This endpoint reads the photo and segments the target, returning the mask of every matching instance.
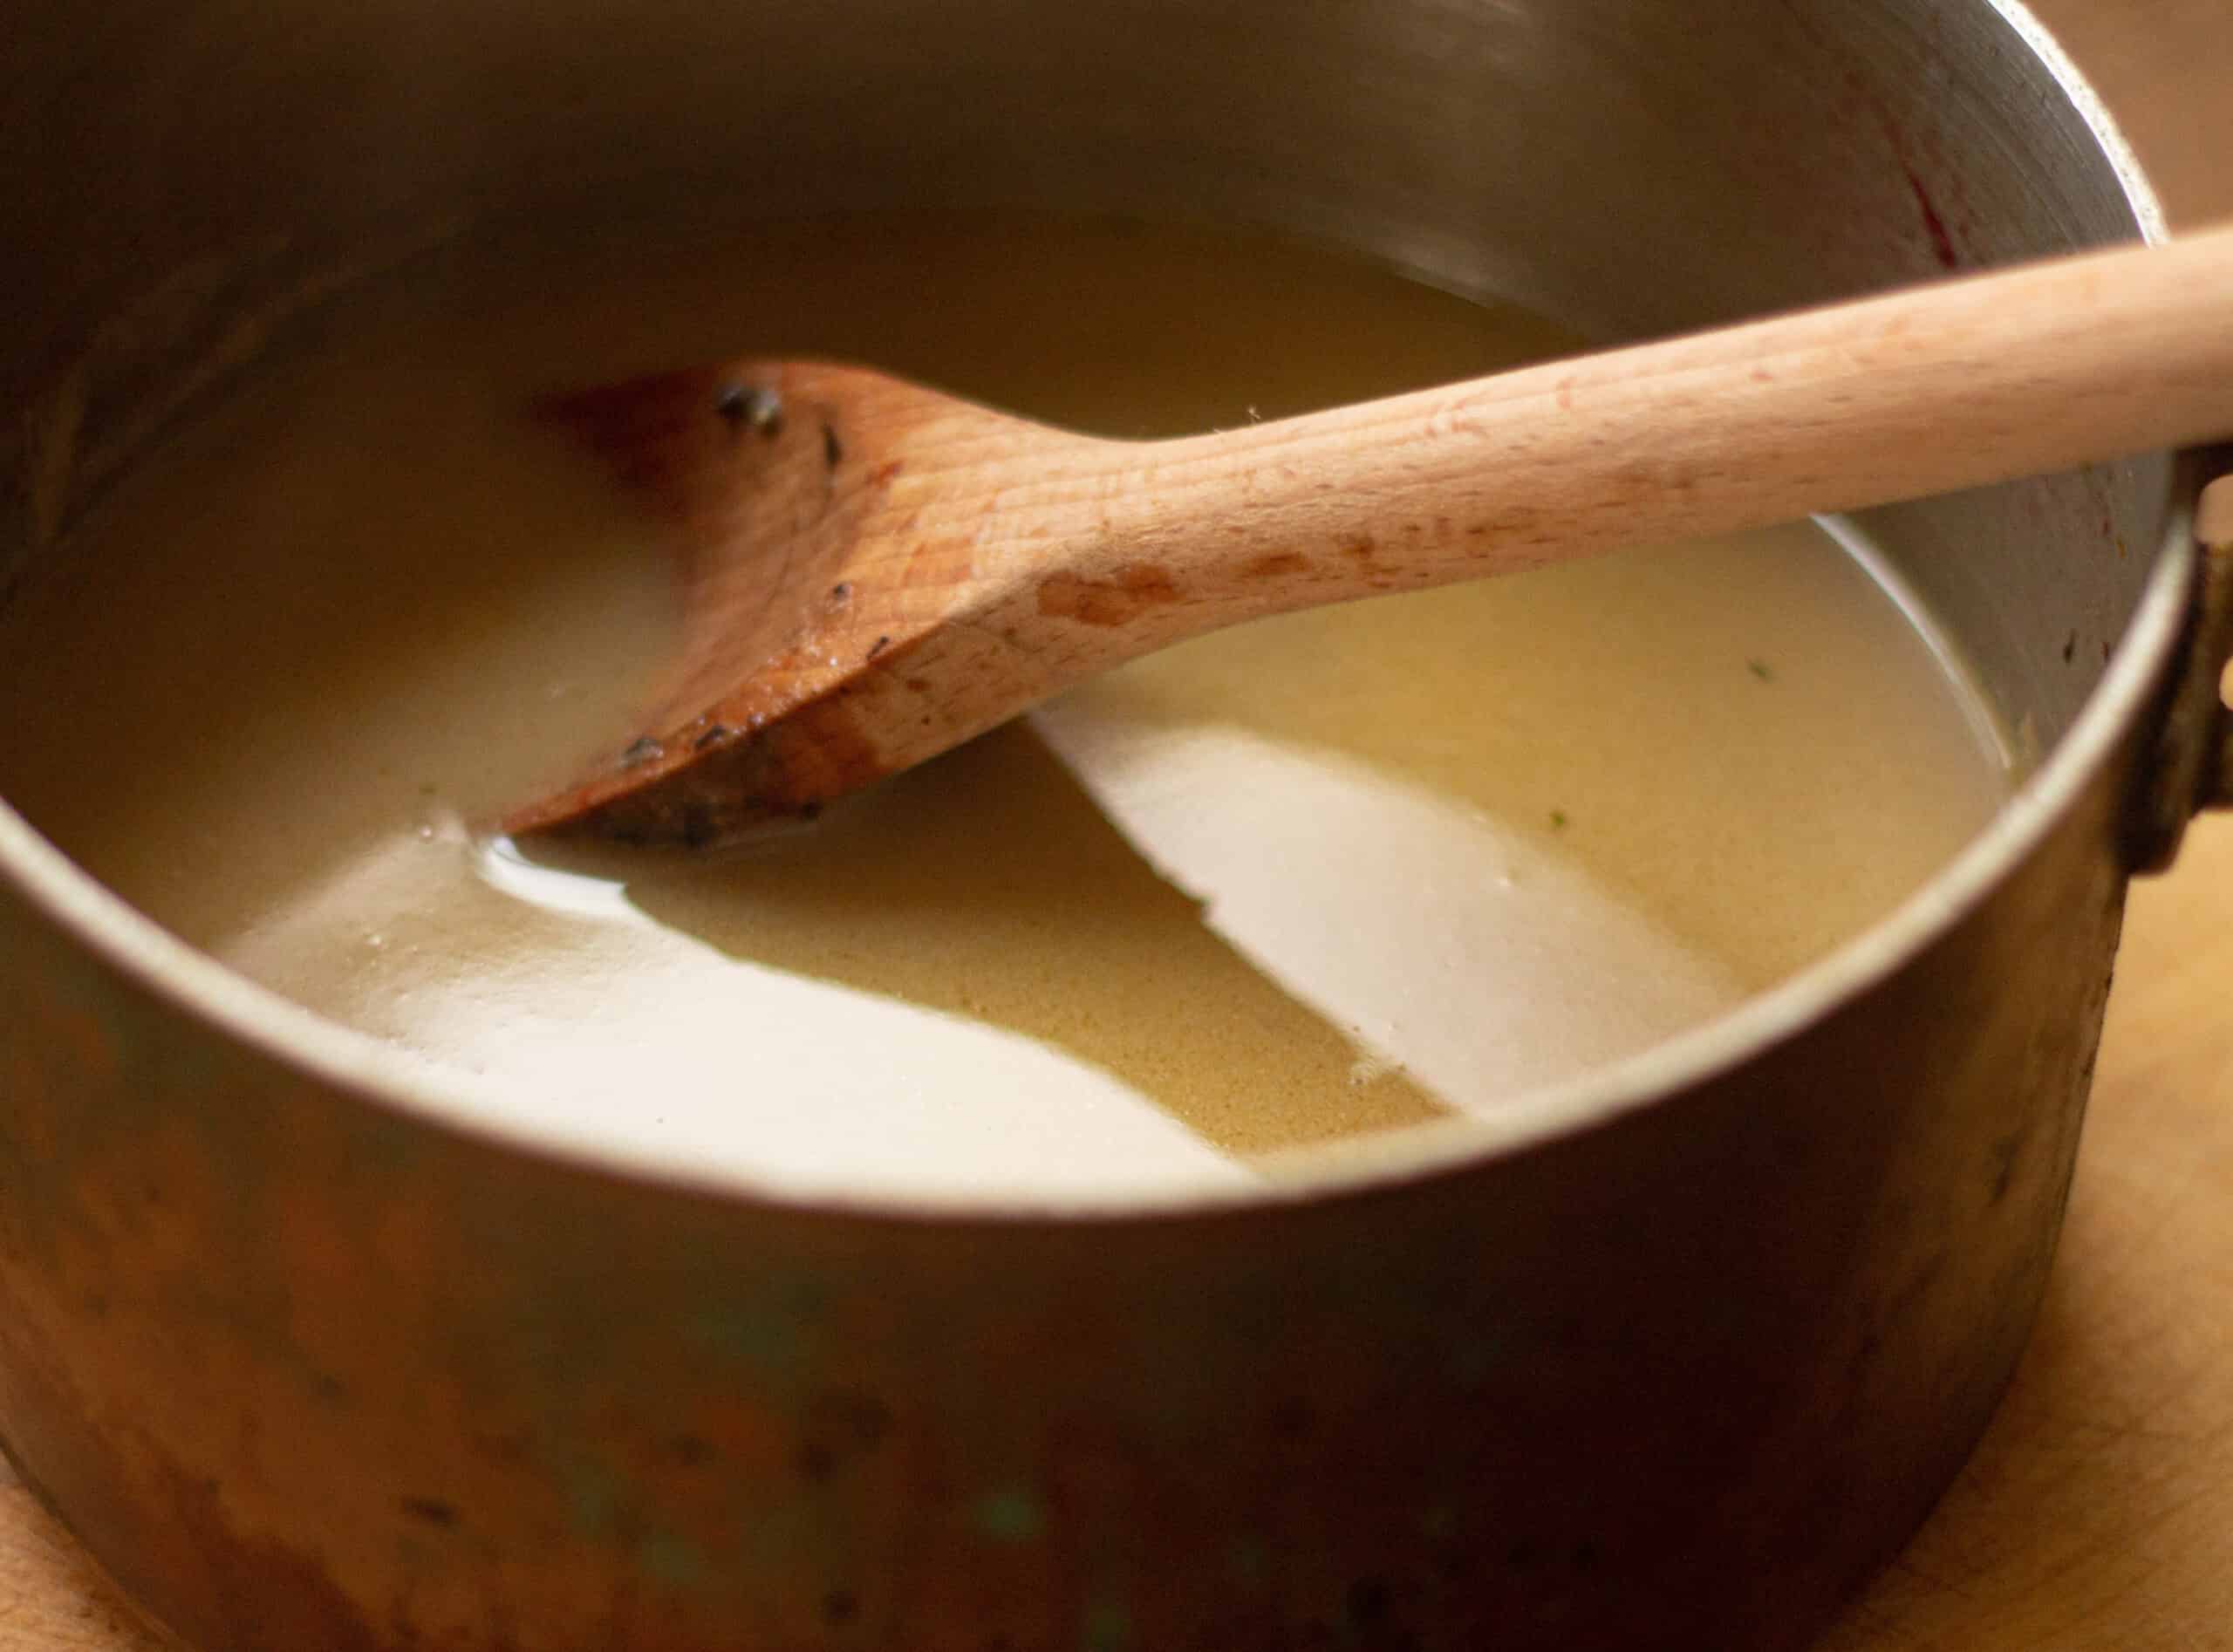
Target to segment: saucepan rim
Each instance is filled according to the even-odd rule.
[[[1492,1116],[1451,1117],[1284,1157],[1264,1180],[1246,1185],[1030,1198],[1005,1194],[807,1191],[727,1170],[714,1171],[658,1150],[571,1141],[525,1121],[493,1117],[467,1099],[470,1082],[428,1072],[380,1041],[290,1001],[179,939],[78,866],[0,797],[0,880],[106,966],[220,1035],[321,1084],[337,1102],[352,1102],[522,1157],[719,1199],[891,1221],[1110,1222],[1245,1212],[1485,1169],[1526,1148],[1606,1124],[1738,1068],[1898,973],[1952,930],[2036,850],[2100,775],[2148,709],[2193,604],[2197,556],[2192,516],[2202,480],[2199,454],[2179,455],[2154,566],[2132,620],[2073,727],[1983,832],[1894,911],[1817,961],[1724,1015],[1633,1056],[1501,1103]],[[2062,47],[2020,0],[1983,0],[2020,36],[2084,119],[2149,242],[2168,238],[2158,198],[2116,122]]]

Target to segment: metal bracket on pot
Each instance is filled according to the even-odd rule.
[[[2225,704],[2223,684],[2229,660],[2233,660],[2233,471],[2203,489],[2194,527],[2201,550],[2195,598],[2165,700],[2152,761],[2127,822],[2127,851],[2135,872],[2161,872],[2171,866],[2193,815],[2202,809],[2233,808],[2233,715]],[[2213,468],[2227,471],[2223,457]]]

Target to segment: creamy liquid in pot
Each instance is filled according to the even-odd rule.
[[[458,256],[332,311],[311,340],[145,465],[0,626],[0,793],[133,902],[244,973],[447,1074],[459,1106],[608,1150],[814,1190],[972,1196],[1107,1194],[1246,1179],[1274,1151],[1472,1109],[1631,1053],[1712,1017],[1881,917],[1976,833],[2005,795],[2005,766],[1977,706],[1861,559],[1810,525],[1275,620],[1200,641],[1119,672],[799,832],[722,861],[620,852],[553,862],[468,829],[618,735],[676,618],[659,532],[523,407],[541,390],[742,352],[857,358],[1059,423],[1137,436],[1205,428],[1478,373],[1570,346],[1550,327],[1321,253],[1239,234],[1008,218],[760,226],[727,239]]]

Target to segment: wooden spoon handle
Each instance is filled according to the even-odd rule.
[[[800,810],[936,754],[1091,674],[1189,637],[1253,617],[1369,594],[1470,579],[1630,543],[1701,536],[1931,495],[2233,433],[2233,229],[2164,248],[2093,255],[1210,436],[1132,445],[1049,431],[856,369],[794,364],[780,371],[790,438],[716,427],[722,372],[670,376],[576,399],[622,472],[684,514],[696,536],[694,645],[645,737],[570,793],[515,816],[514,827],[571,824],[640,839],[712,840],[772,813]]]
[[[1204,598],[1223,580],[1231,603],[1256,611],[1383,590],[1452,582],[1639,542],[1721,532],[1973,487],[2233,433],[2233,229],[2168,245],[2090,255],[1208,436],[1099,453],[1102,542],[1112,570],[1157,568]]]

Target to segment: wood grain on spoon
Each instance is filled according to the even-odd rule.
[[[2093,255],[1210,435],[1123,442],[1055,431],[854,366],[752,360],[655,376],[562,397],[548,406],[667,522],[683,552],[687,592],[682,644],[638,738],[569,789],[515,812],[505,828],[701,845],[824,802],[946,751],[1087,677],[1193,636],[1266,614],[1519,570],[1642,541],[1687,538],[1950,491],[2233,433],[2233,229],[2161,248]]]

